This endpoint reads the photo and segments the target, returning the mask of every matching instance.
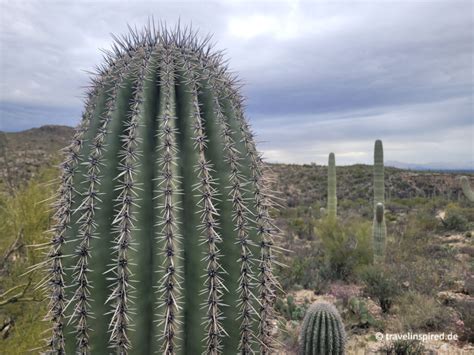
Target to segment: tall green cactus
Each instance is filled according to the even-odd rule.
[[[337,218],[337,198],[336,191],[337,187],[336,174],[336,168],[335,157],[334,153],[330,153],[328,160],[328,188],[327,207],[328,211],[327,211],[329,218]]]
[[[375,214],[373,224],[373,240],[374,262],[376,263],[383,262],[385,254],[386,229],[386,225],[384,215],[384,206],[382,203],[378,203],[375,210]]]
[[[386,224],[384,216],[385,193],[384,182],[384,169],[383,146],[381,140],[376,140],[374,150],[374,205],[373,236],[373,242],[374,262],[382,262],[385,257],[386,229]]]
[[[224,67],[221,53],[210,52],[208,40],[198,41],[194,32],[186,29],[171,31],[151,25],[141,32],[134,30],[126,36],[116,39],[111,52],[106,55],[104,64],[92,81],[82,119],[62,165],[61,185],[56,206],[56,222],[46,265],[48,273],[45,283],[50,295],[49,315],[52,322],[52,336],[48,343],[48,353],[69,353],[200,354],[272,352],[272,323],[276,281],[272,274],[274,226],[269,216],[270,196],[265,188],[262,162],[243,112],[243,100],[237,89],[236,80]]]
[[[384,173],[384,162],[383,149],[383,145],[381,140],[376,140],[374,148],[374,166],[373,170],[374,178],[374,211],[378,202],[385,204],[385,196]]]
[[[346,335],[342,321],[338,311],[334,306],[328,303],[321,302],[313,304],[307,311],[301,329],[299,355],[341,355],[345,353]]]
[[[469,181],[469,179],[465,176],[463,176],[460,178],[462,190],[467,199],[471,202],[474,202],[474,192],[471,188]]]

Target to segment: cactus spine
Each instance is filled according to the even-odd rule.
[[[236,88],[235,78],[222,66],[222,55],[210,52],[207,40],[198,41],[195,34],[187,30],[167,31],[164,27],[158,31],[151,25],[142,32],[132,31],[129,35],[116,39],[112,51],[105,57],[106,63],[92,80],[83,116],[62,166],[62,173],[50,251],[44,264],[48,273],[45,285],[50,293],[49,316],[53,325],[47,352],[54,353],[165,353],[271,353],[274,345],[272,335],[273,306],[277,284],[272,272],[275,227],[268,214],[272,198],[266,190],[261,156],[257,152],[251,131],[242,110],[243,100]]]
[[[460,177],[462,190],[467,199],[471,202],[474,202],[474,192],[471,188],[468,178],[465,176]]]
[[[328,216],[335,219],[337,215],[337,196],[336,192],[337,188],[336,171],[335,154],[330,152],[328,160],[328,181],[327,214]]]
[[[384,260],[385,254],[386,232],[386,225],[384,215],[385,192],[384,187],[384,169],[383,146],[381,140],[376,140],[374,150],[374,210],[373,233],[374,262],[379,262]]]
[[[322,302],[313,304],[307,311],[302,325],[300,337],[300,355],[341,355],[345,353],[346,335],[342,321],[338,311],[332,304]]]

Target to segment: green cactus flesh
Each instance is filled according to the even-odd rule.
[[[384,193],[384,164],[383,149],[383,145],[381,140],[376,140],[374,150],[374,210],[376,207],[377,203],[385,203]]]
[[[274,227],[269,217],[270,197],[264,185],[262,161],[243,113],[243,102],[234,78],[222,65],[222,55],[210,52],[206,41],[198,41],[194,33],[187,30],[168,31],[150,26],[141,32],[133,31],[128,35],[117,39],[103,66],[93,79],[82,119],[62,165],[62,174],[50,252],[45,263],[48,273],[46,283],[50,296],[49,314],[53,327],[48,346],[51,353],[70,353],[199,354],[271,352],[273,344],[271,333],[275,285],[272,269]]]
[[[374,210],[373,233],[373,243],[374,261],[378,262],[384,260],[385,254],[386,232],[386,224],[384,216],[384,206],[385,202],[384,193],[384,169],[383,146],[381,140],[376,140],[374,150]]]
[[[329,218],[336,218],[337,214],[337,205],[336,184],[337,186],[336,177],[336,170],[335,157],[334,153],[330,153],[328,161],[328,188],[327,207],[328,211],[327,211]]]
[[[377,203],[373,224],[373,238],[374,260],[376,262],[383,261],[385,253],[386,233],[386,225],[384,215],[384,205],[381,203]]]
[[[474,202],[474,192],[471,187],[469,181],[469,180],[466,176],[462,176],[461,179],[461,185],[463,192],[466,197],[470,202]]]
[[[346,335],[342,321],[338,311],[333,305],[321,302],[313,304],[307,311],[301,328],[299,352],[300,355],[340,355],[345,353]]]

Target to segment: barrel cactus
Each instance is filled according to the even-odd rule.
[[[336,191],[337,187],[336,176],[336,170],[335,157],[334,153],[330,153],[328,160],[328,186],[327,209],[327,213],[330,218],[336,218],[337,214],[337,198]]]
[[[383,261],[385,256],[386,230],[386,224],[384,216],[385,193],[384,184],[384,169],[383,146],[381,140],[376,140],[374,150],[374,205],[373,236],[373,241],[374,261],[376,262]]]
[[[238,84],[223,64],[222,54],[211,52],[207,39],[199,41],[193,31],[178,29],[171,31],[151,25],[142,31],[132,30],[128,35],[118,38],[94,77],[86,98],[85,110],[63,164],[50,252],[44,264],[47,269],[45,285],[50,293],[49,316],[52,322],[52,335],[48,342],[48,353],[191,354],[272,352],[272,323],[276,281],[272,273],[274,227],[269,215],[270,197],[265,187],[262,162],[243,111],[243,100],[237,89]]]
[[[463,176],[460,178],[462,190],[467,199],[471,202],[474,202],[474,192],[471,187],[469,181],[469,179],[465,176]]]
[[[345,353],[346,335],[340,314],[334,306],[328,303],[321,302],[314,304],[308,309],[304,318],[301,330],[299,353],[301,355],[341,355]]]

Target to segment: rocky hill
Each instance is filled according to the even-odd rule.
[[[67,126],[47,125],[39,128],[35,128],[19,132],[4,132],[0,131],[0,179],[12,185],[16,186],[26,181],[33,176],[42,167],[51,165],[60,158],[60,149],[66,146],[72,137],[74,129]]]
[[[73,128],[65,126],[57,126],[49,125],[20,132],[8,133],[0,131],[0,179],[16,186],[32,177],[42,167],[51,165],[60,160],[60,149],[67,145],[73,134]],[[312,165],[270,164],[275,177],[272,187],[273,191],[279,191],[287,206],[308,205],[317,201],[325,202],[326,197],[326,185],[327,167]],[[404,198],[441,196],[456,200],[462,195],[457,178],[459,174],[442,172],[412,171],[386,167],[386,189],[388,198]],[[339,198],[355,200],[360,198],[365,200],[367,196],[372,196],[372,167],[367,165],[342,166],[337,168]],[[474,175],[470,175],[474,182]]]

